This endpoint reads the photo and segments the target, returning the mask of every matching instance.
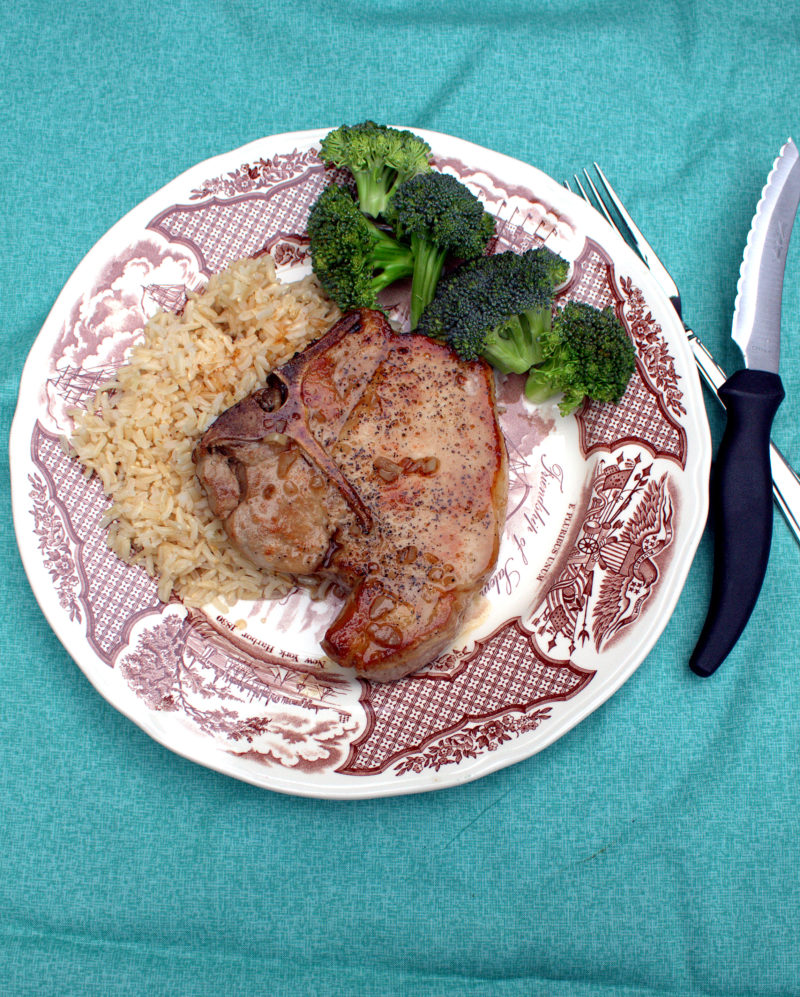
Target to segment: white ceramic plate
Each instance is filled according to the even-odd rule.
[[[99,241],[69,279],[32,348],[24,370],[10,444],[14,517],[19,546],[33,591],[56,634],[101,695],[163,745],[208,767],[263,787],[306,796],[353,798],[416,792],[466,782],[541,751],[604,702],[631,675],[655,643],[677,602],[705,522],[710,441],[698,377],[678,318],[644,266],[592,208],[529,165],[452,137],[416,130],[431,143],[437,167],[461,177],[497,218],[498,249],[546,244],[573,263],[564,296],[615,307],[637,346],[638,369],[620,406],[592,405],[564,420],[553,404],[532,408],[521,399],[519,377],[498,380],[511,468],[509,514],[496,571],[486,587],[484,610],[454,647],[422,672],[396,683],[374,686],[333,668],[318,647],[333,610],[296,593],[278,604],[237,605],[229,617],[159,602],[153,581],[109,553],[98,521],[108,504],[96,479],[86,480],[58,442],[71,429],[66,409],[87,400],[98,382],[114,370],[155,309],[181,307],[185,295],[230,261],[269,248],[286,280],[309,270],[304,232],[308,208],[329,178],[315,153],[326,130],[272,136],[198,165],[137,206]]]

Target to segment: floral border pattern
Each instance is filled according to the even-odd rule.
[[[686,415],[686,410],[681,400],[684,395],[678,386],[679,377],[675,368],[674,358],[670,355],[661,327],[654,319],[652,313],[646,305],[642,291],[634,285],[631,277],[622,277],[619,282],[627,298],[627,306],[626,314],[632,335],[636,343],[638,357],[644,364],[651,382],[657,389],[667,408],[676,416]]]
[[[483,643],[505,640],[508,661],[524,649],[556,676],[559,668],[575,671],[577,684],[554,692],[549,678],[490,704],[471,692],[458,691],[455,713],[446,724],[404,728],[409,736],[384,759],[356,759],[347,752],[381,734],[375,718],[397,716],[392,701],[369,695],[359,701],[367,716],[367,731],[336,689],[323,691],[319,675],[301,673],[284,657],[271,670],[223,637],[211,654],[200,630],[177,605],[147,608],[157,617],[142,625],[140,613],[130,624],[108,663],[117,669],[138,699],[153,711],[175,713],[233,755],[286,769],[366,776],[382,771],[398,776],[440,770],[497,749],[538,729],[556,707],[546,702],[569,697],[590,682],[595,673],[581,670],[570,661],[578,643],[608,643],[638,615],[659,577],[657,558],[671,544],[669,490],[660,479],[661,506],[649,492],[641,506],[664,514],[610,520],[596,550],[578,551],[573,527],[555,542],[550,560],[558,583],[530,608],[548,609],[544,616],[523,617],[537,628],[528,634],[521,617],[516,623],[523,637],[507,638],[515,622],[510,620]],[[233,251],[257,223],[268,224],[271,237],[254,252],[271,251],[281,265],[307,263],[307,242],[301,228],[309,191],[338,178],[338,171],[324,170],[314,147],[247,162],[194,188],[182,210],[215,244],[213,221],[225,211],[226,252]],[[568,289],[594,300],[612,296],[636,343],[642,389],[631,411],[677,429],[686,411],[668,341],[632,278],[615,278],[609,257],[590,258],[588,240]],[[92,614],[93,602],[80,596],[84,570],[82,520],[72,521],[75,503],[61,503],[56,483],[32,474],[30,496],[39,550],[62,606],[72,621],[82,622],[82,610]],[[469,671],[475,653],[465,653],[414,678],[436,698],[475,678]],[[163,279],[141,287],[140,300],[179,308],[187,287],[182,256],[173,269],[165,269]],[[618,458],[616,468],[600,460],[604,495],[623,472],[621,446],[640,443],[637,427],[622,424],[609,447]],[[591,585],[601,579],[622,577],[630,590],[638,584],[635,614],[619,615],[620,593]],[[195,245],[150,223],[149,253],[169,254],[175,245]],[[531,234],[512,222],[516,214],[504,220],[503,239],[514,249]],[[586,610],[591,598],[615,612],[590,630]],[[581,439],[596,447],[590,432],[603,427],[602,413],[584,429],[589,410],[579,418]],[[89,350],[107,342],[91,326],[73,348]],[[483,655],[485,670],[504,679],[510,669],[498,665],[493,652]],[[551,661],[535,642],[550,636],[550,654],[558,643],[565,660]],[[659,437],[648,447],[655,458],[677,459]],[[60,386],[64,374],[58,354],[48,386]],[[503,194],[501,182],[479,175],[493,196]],[[652,532],[660,545],[639,555],[639,547]],[[582,630],[569,614],[583,598]],[[275,195],[276,211],[266,219],[258,212]],[[589,496],[583,496],[573,518],[577,526]],[[282,216],[287,195],[291,200],[292,212]],[[535,242],[549,236],[537,226]],[[557,626],[563,615],[570,626]]]
[[[53,581],[61,607],[65,610],[71,622],[82,622],[83,618],[75,590],[80,590],[80,581],[67,534],[67,530],[55,504],[50,497],[45,482],[36,474],[29,474],[31,509],[34,519],[34,532],[38,539],[38,546],[44,564]]]
[[[285,154],[278,154],[268,159],[262,158],[252,163],[243,164],[235,170],[207,180],[199,187],[192,190],[189,196],[194,201],[213,196],[228,197],[258,190],[264,190],[297,177],[311,167],[319,167],[320,161],[316,149],[312,148],[304,152],[295,151]]]
[[[398,776],[410,772],[419,773],[428,767],[438,772],[442,767],[478,757],[482,753],[495,750],[506,742],[537,729],[543,721],[550,718],[552,707],[544,707],[528,712],[504,715],[488,720],[466,725],[457,731],[433,742],[420,751],[404,756],[394,769]]]

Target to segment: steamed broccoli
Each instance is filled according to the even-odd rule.
[[[525,373],[542,358],[539,340],[551,327],[553,290],[566,279],[568,265],[565,260],[542,246],[520,254],[510,251],[480,258],[465,264],[441,281],[435,297],[422,314],[418,327],[419,331],[449,344],[463,360],[470,360],[482,356],[502,373]]]
[[[610,307],[602,311],[587,304],[570,302],[553,316],[553,292],[566,278],[568,266],[565,260],[543,247],[522,253],[506,252],[468,262],[442,280],[435,297],[422,314],[417,331],[449,344],[464,361],[482,357],[502,373],[528,373],[524,392],[530,401],[541,402],[561,392],[560,412],[570,414],[586,397],[603,402],[618,402],[624,393],[635,365],[635,349],[628,335]]]
[[[539,402],[559,393],[564,394],[558,408],[565,416],[577,408],[586,397],[600,402],[617,403],[624,393],[635,367],[635,348],[630,338],[610,307],[600,310],[584,303],[568,302],[554,318],[552,329],[540,338],[542,358],[531,370],[526,380],[525,393],[529,400]]]
[[[397,186],[415,175],[429,171],[430,146],[423,140],[409,131],[403,131],[367,121],[353,126],[343,125],[327,134],[321,143],[321,157],[324,162],[350,171],[356,183],[359,205],[363,212],[375,218],[383,214]]]
[[[414,176],[397,187],[390,206],[389,219],[398,238],[409,242],[414,260],[410,308],[410,328],[415,329],[424,309],[433,298],[446,258],[469,260],[481,256],[494,232],[494,220],[484,209],[480,201],[465,185],[449,174],[431,172]]]
[[[348,190],[338,185],[330,185],[323,191],[310,210],[307,229],[314,272],[330,297],[343,311],[363,307],[375,308],[380,291],[396,281],[411,276],[413,269],[412,251],[374,224],[362,213]]]

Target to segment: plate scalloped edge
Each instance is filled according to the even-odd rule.
[[[181,717],[151,709],[118,674],[92,654],[86,641],[76,640],[79,627],[62,606],[42,550],[41,512],[57,494],[56,480],[37,484],[40,519],[36,519],[29,475],[38,473],[31,450],[32,427],[47,399],[41,371],[64,319],[94,279],[103,260],[128,243],[133,232],[153,237],[148,223],[172,205],[191,203],[190,194],[216,173],[221,176],[244,163],[264,162],[289,150],[310,150],[328,128],[265,138],[192,167],[128,213],[90,251],[66,283],[28,357],[20,386],[20,398],[11,433],[13,511],[19,546],[34,593],[56,634],[98,691],[117,708],[170,750],[234,777],[281,792],[325,798],[359,798],[417,792],[467,782],[532,755],[552,743],[600,705],[626,681],[651,650],[678,601],[705,523],[710,441],[699,381],[679,320],[643,265],[598,214],[534,167],[460,140],[416,128],[431,144],[440,167],[456,171],[494,207],[502,236],[514,247],[521,239],[598,245],[613,263],[606,290],[632,330],[644,327],[638,353],[655,332],[669,348],[683,410],[672,420],[686,432],[686,459],[673,505],[661,501],[658,526],[651,542],[670,549],[664,562],[637,547],[639,574],[632,570],[630,538],[607,530],[601,546],[607,575],[629,578],[632,585],[653,584],[653,564],[660,572],[656,606],[647,611],[647,627],[630,626],[622,639],[612,636],[619,652],[613,668],[600,667],[579,697],[545,698],[547,716],[537,716],[538,702],[518,715],[529,718],[529,730],[504,727],[502,706],[481,727],[482,750],[474,750],[474,721],[463,707],[461,722],[439,733],[440,752],[425,753],[437,739],[429,736],[398,755],[388,767],[378,750],[361,775],[341,776],[335,771],[293,769],[233,754]],[[584,473],[587,482],[598,468],[609,476],[600,485],[593,478],[596,497],[610,498],[613,471],[622,491],[649,458],[671,485],[664,460],[630,442],[604,448],[601,431],[580,420],[561,427],[562,446],[579,444],[586,454]],[[589,574],[595,581],[598,547],[591,548],[586,530],[569,540],[586,544],[583,552],[562,537],[559,551],[546,546],[545,557],[552,558],[547,582],[556,570],[586,586]],[[477,643],[474,638],[453,665],[453,672],[415,677],[416,684],[453,689]],[[544,630],[558,653],[569,630],[552,628],[571,605],[554,598]],[[644,362],[642,402],[669,409],[670,399],[650,379]],[[531,621],[541,599],[518,627],[520,647],[532,647]],[[650,510],[660,508],[651,488],[655,472],[639,483],[639,499],[647,493]],[[530,484],[532,500],[548,496],[541,472]],[[389,724],[398,704],[388,696],[381,715]],[[61,525],[67,547],[73,542],[68,515]],[[493,626],[487,625],[476,641],[489,645]],[[365,742],[366,718],[360,715],[357,741]],[[132,624],[126,637],[129,657],[136,626]],[[588,660],[577,648],[576,661],[585,672]],[[522,538],[534,545],[538,532],[529,530]],[[538,654],[550,669],[547,647]],[[670,528],[673,532],[670,544],[662,544]],[[325,705],[343,706],[335,696]],[[525,611],[505,622],[513,625]],[[615,623],[605,618],[606,631]]]

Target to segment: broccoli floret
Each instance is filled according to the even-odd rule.
[[[362,213],[348,190],[338,185],[330,185],[323,191],[310,210],[307,229],[313,269],[323,287],[335,303],[344,311],[362,307],[373,308],[377,306],[377,297],[381,290],[398,280],[412,276],[413,258],[411,250],[374,224]]]
[[[554,317],[552,329],[540,338],[542,358],[530,371],[525,386],[526,398],[538,403],[558,393],[564,394],[558,408],[565,416],[577,408],[586,397],[600,402],[617,403],[623,396],[635,367],[635,348],[629,336],[610,307],[600,310],[584,303],[570,302]]]
[[[343,125],[327,134],[321,143],[321,157],[324,162],[350,171],[356,183],[359,205],[363,212],[375,218],[383,214],[397,186],[413,176],[430,171],[431,148],[426,142],[409,131],[396,129],[367,121],[353,126]]]
[[[528,373],[524,394],[532,401],[541,402],[561,392],[560,412],[568,415],[587,397],[603,402],[618,402],[624,393],[635,366],[635,349],[630,338],[610,307],[602,311],[587,304],[571,302],[553,316],[553,292],[567,277],[568,265],[564,259],[543,247],[520,254],[507,252],[481,258],[465,264],[441,280],[435,297],[422,314],[417,331],[449,344],[464,361],[483,357],[502,373]]]
[[[414,263],[410,305],[410,322],[412,330],[416,327],[423,311],[433,298],[446,258],[469,260],[482,255],[494,231],[494,220],[484,209],[480,201],[465,185],[449,174],[433,172],[415,176],[399,185],[391,202],[389,219],[399,239],[410,242]]]
[[[503,373],[524,373],[543,358],[538,340],[550,329],[554,289],[566,279],[568,265],[564,258],[541,246],[521,254],[510,251],[479,258],[462,266],[442,279],[433,300],[423,313],[418,327],[419,331],[447,343],[466,361],[482,356]]]

